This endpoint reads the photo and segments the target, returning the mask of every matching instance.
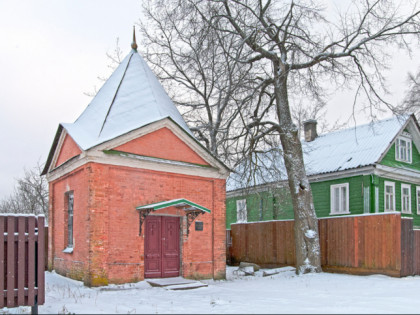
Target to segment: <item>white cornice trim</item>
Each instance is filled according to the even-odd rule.
[[[420,172],[415,170],[409,169],[397,168],[378,164],[376,167],[374,174],[381,177],[385,177],[391,179],[418,184],[420,179]]]
[[[128,167],[138,169],[142,169],[193,176],[203,177],[207,178],[226,179],[229,174],[218,169],[210,167],[204,167],[192,164],[175,162],[174,161],[157,159],[149,159],[146,157],[137,156],[135,157],[107,154],[100,151],[89,151],[86,155],[75,160],[61,165],[47,174],[47,180],[50,182],[55,180],[90,162],[110,165]]]
[[[349,177],[372,174],[374,171],[374,166],[372,166],[374,165],[357,168],[345,170],[332,173],[317,174],[308,176],[309,181],[312,182],[317,182],[322,181],[333,180],[345,177]]]

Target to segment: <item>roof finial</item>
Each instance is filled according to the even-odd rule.
[[[132,49],[136,50],[137,51],[138,46],[136,42],[135,30],[135,26],[133,26],[133,41],[131,45]]]

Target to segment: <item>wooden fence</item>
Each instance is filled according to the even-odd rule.
[[[0,292],[3,296],[0,300],[0,307],[35,306],[44,304],[45,299],[45,280],[44,276],[45,262],[45,238],[44,217],[27,216],[19,215],[0,215],[0,275],[4,278],[0,280]]]
[[[413,230],[412,220],[401,218],[400,214],[394,213],[390,214],[351,216],[319,219],[319,225],[321,256],[321,264],[324,271],[341,272],[356,274],[371,274],[376,273],[394,276],[404,276],[416,274],[420,274],[420,230]],[[290,265],[295,265],[294,220],[287,221],[274,221],[239,224],[231,224],[231,230],[232,244],[230,261],[234,265],[242,261],[253,262],[266,267],[270,267]]]
[[[232,249],[232,245],[231,230],[226,230],[226,264],[231,265],[232,261],[231,260],[232,255],[231,251]]]

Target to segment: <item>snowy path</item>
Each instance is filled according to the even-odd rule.
[[[234,267],[227,267],[228,281],[205,281],[210,286],[188,291],[171,291],[151,286],[145,282],[124,285],[121,290],[112,285],[104,288],[86,288],[79,282],[62,277],[54,273],[46,273],[46,304],[39,307],[39,313],[119,313],[123,314],[152,313],[290,313],[418,313],[420,309],[420,277],[393,278],[379,275],[369,276],[355,276],[327,273],[299,276],[295,275],[293,267],[279,268],[280,274],[262,278],[262,270],[252,277],[239,277],[232,274]],[[0,310],[0,314],[4,312],[29,312],[28,308]]]

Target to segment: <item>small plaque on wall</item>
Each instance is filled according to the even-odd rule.
[[[196,221],[195,224],[195,230],[198,231],[203,231],[203,222],[199,221]]]

